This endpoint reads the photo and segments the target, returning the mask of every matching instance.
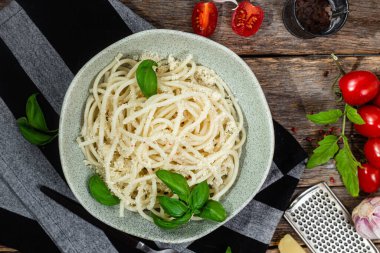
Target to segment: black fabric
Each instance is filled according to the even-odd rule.
[[[18,0],[18,2],[28,14],[33,21],[61,56],[73,73],[75,73],[91,58],[97,53],[118,40],[132,34],[130,30],[107,0],[67,0],[63,1],[53,0]]]
[[[266,252],[268,245],[267,245],[256,240],[252,239],[234,231],[222,226],[215,231],[205,236],[191,244],[188,248],[195,252],[200,253],[224,253],[229,245],[234,253],[255,253]]]
[[[285,176],[258,193],[254,199],[275,208],[284,212],[287,208],[290,200],[298,183],[297,179],[293,177],[285,175]]]
[[[297,141],[285,128],[275,121],[274,120],[275,143],[275,149],[274,156],[273,160],[280,170],[285,175],[298,164],[302,161],[307,158],[307,154],[300,145]]]
[[[22,253],[35,253],[39,252],[42,253],[46,252],[53,253],[58,253],[60,252],[53,242],[44,231],[36,221],[17,214],[4,209],[0,208],[0,244],[8,247],[15,248]]]
[[[19,64],[14,56],[1,39],[0,40],[0,96],[4,101],[13,114],[15,118],[24,117],[25,115],[26,102],[29,96],[35,93],[38,93],[37,99],[44,113],[47,124],[50,130],[57,129],[59,124],[59,115],[54,110],[35,85],[27,75]],[[62,178],[64,178],[59,157],[58,140],[56,139],[47,145],[40,147],[40,149]]]

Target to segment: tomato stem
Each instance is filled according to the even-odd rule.
[[[343,68],[339,61],[339,59],[336,55],[332,53],[331,56],[338,68],[341,74],[341,75],[345,75],[346,73]]]
[[[346,105],[344,110],[343,117],[342,130],[341,135],[342,137],[345,136],[346,119]]]

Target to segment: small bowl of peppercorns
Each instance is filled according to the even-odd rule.
[[[348,8],[348,0],[287,0],[283,12],[283,21],[285,26],[294,36],[307,39],[316,37],[329,35],[335,33],[341,29],[345,23],[347,19],[349,11]]]

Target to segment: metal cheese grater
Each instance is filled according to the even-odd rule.
[[[320,183],[308,189],[297,198],[293,202],[285,213],[284,217],[296,231],[313,253],[379,253],[378,250],[371,241],[363,238],[357,233],[351,223],[351,217],[346,209],[331,190],[326,183]]]

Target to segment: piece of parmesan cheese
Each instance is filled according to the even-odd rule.
[[[278,246],[280,253],[306,253],[306,252],[294,239],[291,235],[287,234],[280,240],[280,241]]]

